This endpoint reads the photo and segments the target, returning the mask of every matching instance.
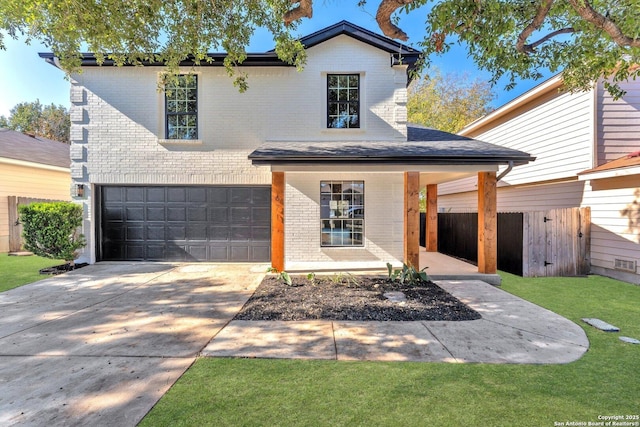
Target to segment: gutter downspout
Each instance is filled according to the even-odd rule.
[[[513,168],[514,164],[514,162],[512,161],[508,161],[508,167],[496,178],[496,182],[498,182],[509,173],[510,173]]]

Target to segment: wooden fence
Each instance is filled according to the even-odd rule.
[[[14,196],[8,196],[9,247],[9,252],[17,252],[21,250],[22,246],[22,226],[19,220],[18,206],[22,205],[26,205],[37,202],[54,202],[59,200],[54,200]]]
[[[533,212],[498,213],[497,245],[498,251],[498,269],[526,277],[547,276],[569,276],[584,275],[590,273],[590,208],[572,208]],[[440,213],[438,217],[438,252],[477,262],[477,213]]]

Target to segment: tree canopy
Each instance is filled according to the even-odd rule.
[[[427,66],[431,55],[444,53],[455,43],[462,43],[478,66],[492,73],[494,83],[506,74],[513,86],[517,79],[540,78],[540,68],[564,72],[564,80],[569,89],[585,89],[595,80],[603,76],[610,78],[608,88],[614,95],[622,94],[615,83],[640,75],[640,0],[375,0],[378,4],[376,19],[381,30],[387,36],[406,41],[408,36],[400,29],[402,13],[409,13],[424,5],[431,6],[425,25],[425,39],[412,41],[421,45]],[[305,59],[303,47],[294,39],[292,31],[302,18],[312,18],[314,0],[89,0],[81,2],[66,0],[44,2],[37,0],[0,0],[0,30],[13,37],[23,34],[29,39],[38,39],[51,48],[67,71],[74,71],[80,64],[78,53],[83,46],[96,54],[99,60],[110,58],[120,65],[126,63],[138,64],[146,60],[164,61],[169,71],[176,71],[181,60],[189,57],[201,62],[207,60],[208,51],[226,51],[225,65],[230,73],[246,56],[245,49],[257,28],[267,28],[276,40],[276,51],[281,59],[302,67]],[[360,5],[373,0],[354,0]],[[0,31],[0,49],[4,46]]]
[[[473,80],[467,75],[460,75],[453,73],[442,74],[439,69],[433,67],[424,73],[424,77],[413,81],[409,87],[409,92],[407,106],[409,122],[452,133],[456,133],[468,124],[490,112],[492,108],[491,103],[495,97],[488,82],[477,79]]]
[[[42,105],[38,99],[34,102],[27,102],[19,103],[11,109],[9,118],[0,115],[0,127],[4,127],[25,133],[29,133],[68,144],[70,140],[70,118],[69,113],[64,106],[51,104],[46,106]]]

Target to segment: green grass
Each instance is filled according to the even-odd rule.
[[[503,289],[567,317],[585,328],[591,345],[589,350],[578,362],[562,365],[520,365],[360,362],[204,358],[198,360],[169,391],[143,420],[142,426],[456,426],[552,426],[570,422],[598,422],[598,415],[640,415],[640,346],[622,343],[617,337],[623,335],[640,338],[640,287],[597,276],[586,278],[549,278],[527,279],[503,273]],[[597,317],[621,328],[621,333],[604,333],[582,323],[581,317]]]
[[[6,253],[0,254],[0,293],[13,288],[47,278],[48,276],[39,274],[40,269],[64,263],[64,261],[44,258],[36,256],[9,256]]]

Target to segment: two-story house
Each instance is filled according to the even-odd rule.
[[[627,94],[616,101],[606,92],[602,81],[597,82],[590,91],[575,93],[563,91],[562,75],[558,75],[464,128],[459,135],[476,138],[499,145],[529,152],[536,156],[536,161],[513,170],[498,184],[498,209],[505,212],[540,211],[563,208],[590,207],[591,217],[591,272],[640,284],[640,81],[631,81],[621,85]],[[475,211],[475,179],[468,178],[439,185],[439,209],[450,212]]]
[[[142,67],[97,65],[93,55],[85,54],[82,73],[72,75],[71,98],[71,173],[74,185],[84,191],[73,199],[85,206],[84,233],[89,239],[80,261],[137,260],[269,261],[279,270],[373,268],[405,262],[418,266],[419,187],[468,176],[486,176],[487,188],[495,190],[495,173],[503,163],[523,164],[533,159],[526,153],[432,130],[407,127],[406,100],[411,71],[421,52],[344,21],[301,39],[309,57],[302,73],[279,60],[273,51],[249,55],[239,69],[248,76],[249,90],[239,94],[221,65],[225,54],[210,54],[214,62],[195,67],[185,60],[183,74],[158,91],[164,67],[153,62]],[[493,201],[487,196],[487,224],[491,224]],[[495,250],[487,237],[486,254]],[[53,54],[40,54],[54,64]],[[496,231],[489,225],[486,234]],[[492,258],[487,255],[490,272]]]

